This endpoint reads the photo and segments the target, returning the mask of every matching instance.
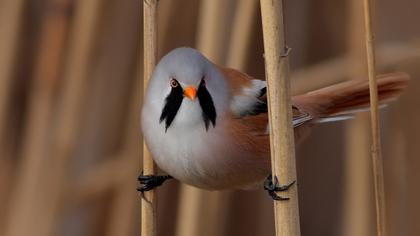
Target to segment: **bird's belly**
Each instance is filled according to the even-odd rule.
[[[221,189],[246,186],[262,180],[269,172],[269,158],[254,157],[252,153],[246,152],[237,147],[235,141],[217,130],[213,130],[197,132],[171,132],[169,129],[168,132],[153,138],[145,137],[148,145],[155,161],[160,168],[180,181],[200,188],[211,189]]]

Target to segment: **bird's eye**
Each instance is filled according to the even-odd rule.
[[[171,79],[170,81],[170,85],[173,89],[174,88],[178,87],[179,84],[177,80],[175,79]]]

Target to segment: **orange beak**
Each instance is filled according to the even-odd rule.
[[[188,97],[190,100],[194,100],[196,96],[196,92],[197,92],[196,88],[190,86],[188,87],[184,90],[184,96]]]

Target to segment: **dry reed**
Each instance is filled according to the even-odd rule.
[[[143,32],[144,42],[144,65],[143,88],[146,89],[148,81],[151,76],[157,60],[157,8],[158,0],[143,0],[143,21],[144,27]],[[155,189],[144,193],[142,200],[141,211],[141,236],[152,236],[156,235],[156,196]],[[156,173],[155,169],[155,165],[145,143],[143,141],[143,175],[153,175]]]
[[[43,21],[40,42],[35,68],[33,83],[33,88],[30,95],[27,120],[25,125],[26,129],[24,134],[22,160],[19,166],[19,175],[16,182],[16,187],[11,205],[14,210],[9,217],[9,223],[6,235],[22,235],[37,232],[32,229],[38,222],[38,212],[36,209],[35,199],[41,198],[39,189],[43,188],[41,179],[45,170],[45,166],[48,162],[48,159],[44,158],[48,145],[50,128],[53,115],[53,106],[55,99],[55,90],[57,85],[67,32],[69,21],[67,14],[71,6],[68,0],[48,2],[49,9],[60,9],[60,11],[54,10],[48,10]]]
[[[368,135],[359,135],[369,129],[369,122],[367,114],[358,114],[355,119],[347,123],[346,130],[346,136],[347,142],[345,147],[346,153],[344,162],[345,168],[345,176],[343,206],[343,223],[342,232],[344,236],[359,235],[367,236],[372,234],[372,210],[369,206],[371,205],[371,187],[370,183],[369,148],[370,139]],[[350,1],[348,11],[349,16],[346,45],[349,68],[346,72],[348,77],[355,79],[367,79],[366,74],[365,47],[363,37],[364,33],[363,24],[363,5],[361,1]],[[358,194],[352,194],[357,192]]]
[[[232,25],[232,32],[230,41],[228,51],[226,66],[241,70],[244,70],[248,58],[247,55],[249,55],[248,50],[250,44],[252,39],[252,35],[253,29],[252,24],[257,16],[257,12],[258,0],[247,0],[239,2],[236,8],[234,17]]]
[[[132,192],[134,192],[134,185],[135,175],[138,174],[138,158],[136,158],[138,154],[138,113],[139,102],[141,99],[138,87],[135,87],[133,99],[131,103],[129,115],[129,121],[126,130],[124,139],[127,146],[124,146],[122,151],[119,152],[117,156],[112,158],[122,168],[119,168],[114,165],[104,169],[106,174],[108,177],[108,181],[97,177],[98,183],[108,183],[108,188],[112,187],[116,189],[116,196],[113,202],[111,213],[111,217],[110,224],[107,231],[109,236],[132,235],[133,231],[133,221],[136,217],[138,210],[138,196]],[[89,184],[85,187],[96,186],[96,184]],[[140,74],[136,77],[142,78],[142,74]]]
[[[279,178],[279,183],[286,184],[296,180],[296,169],[294,143],[294,135],[292,125],[291,99],[289,73],[288,50],[285,40],[285,34],[283,18],[283,5],[282,0],[277,1],[261,0],[261,11],[263,27],[265,64],[268,89],[268,94],[270,125],[270,140],[272,164],[272,173]],[[288,190],[287,194],[290,200],[286,201],[274,201],[276,236],[283,235],[300,235],[297,183]]]
[[[121,33],[122,29],[114,30],[109,24],[109,10],[100,12],[100,25],[91,26],[90,16],[99,17],[92,9],[80,20],[80,10],[95,1],[54,0],[38,1],[46,4],[69,1],[81,6],[69,13],[67,7],[39,7],[38,3],[30,3],[20,0],[0,0],[0,52],[0,134],[8,136],[0,141],[1,156],[0,161],[0,235],[51,235],[55,229],[67,230],[68,216],[81,209],[89,213],[82,220],[73,222],[78,230],[106,235],[129,235],[139,228],[138,215],[140,204],[134,189],[139,147],[138,110],[141,95],[135,92],[140,86],[130,87],[137,96],[124,96],[109,87],[116,86],[121,92],[128,83],[124,73],[118,72],[136,64],[132,53],[139,48],[128,44],[129,53],[117,46],[119,40],[110,42],[103,32]],[[198,48],[218,63],[249,72],[254,76],[263,74],[260,47],[259,24],[251,23],[257,15],[255,0],[240,1],[226,1],[214,9],[204,6],[215,1],[169,0],[159,2],[159,53],[165,53],[169,49],[180,46],[192,46],[197,35],[208,40],[206,47],[199,43]],[[301,93],[352,78],[366,78],[362,1],[347,1],[352,5],[360,5],[358,9],[351,9],[346,19],[329,14],[326,27],[318,30],[312,20],[334,7],[343,7],[328,1],[318,5],[289,3],[288,11],[303,10],[304,14],[292,16],[289,36],[294,44],[298,68],[292,75],[292,94]],[[349,157],[342,164],[340,159],[332,166],[324,167],[351,173],[347,176],[334,176],[345,191],[346,200],[327,206],[324,215],[336,215],[345,212],[352,217],[340,217],[330,223],[337,225],[326,230],[308,223],[322,222],[308,205],[316,201],[325,202],[325,189],[320,189],[319,194],[302,198],[302,234],[338,231],[344,235],[372,235],[374,230],[374,210],[369,157],[369,117],[363,116],[354,120],[356,124],[343,134],[349,139],[347,150],[341,152],[341,146],[329,146],[317,130],[327,129],[339,138],[342,129],[330,130],[331,125],[317,128],[305,147],[305,152],[313,145],[325,146],[327,152],[338,152]],[[386,173],[388,226],[388,234],[415,235],[418,231],[415,219],[419,191],[412,187],[420,177],[416,171],[418,148],[415,143],[418,127],[413,125],[419,116],[413,107],[418,107],[416,92],[419,86],[418,80],[413,79],[407,92],[380,115],[385,124],[381,130]],[[238,231],[242,235],[272,235],[273,226],[271,202],[263,191],[258,192],[262,199],[252,199],[255,192],[246,192],[246,197],[232,198],[227,194],[183,193],[180,209],[185,213],[190,208],[189,215],[176,217],[177,205],[172,203],[178,198],[172,184],[168,189],[166,185],[162,188],[169,191],[162,194],[164,214],[159,214],[159,235],[173,234],[173,224],[179,224],[192,235],[235,235]],[[394,23],[399,25],[398,38],[402,41],[386,42],[377,48],[377,71],[408,71],[414,79],[419,76],[417,65],[420,59],[419,42],[412,42],[410,38],[417,36],[407,30],[411,26],[407,19],[409,14],[402,16],[396,7]],[[78,76],[69,76],[69,64],[87,55],[71,73],[83,76],[85,80],[77,92],[89,106],[63,107],[62,96],[69,97],[68,84],[58,78],[71,80]],[[62,165],[84,162],[86,155],[95,160],[84,175],[76,179],[58,174],[52,167],[59,165],[59,170],[69,170]],[[79,113],[67,144],[57,148],[56,136],[64,133],[58,130],[64,127],[62,109]],[[96,39],[83,48],[90,48],[76,59],[62,60],[60,54],[74,54],[75,36],[84,42],[87,34]],[[395,33],[388,20],[380,19],[378,23],[381,40],[395,39]],[[310,171],[302,171],[301,186],[305,191],[307,177],[319,170],[303,158],[299,167]],[[115,98],[105,111],[97,108],[99,103],[109,99],[102,96],[104,90]],[[343,20],[352,28],[345,37],[335,33]],[[333,47],[323,48],[323,62],[312,45],[332,42]],[[139,9],[126,11],[117,18],[139,18]],[[205,25],[198,24],[203,32],[196,33],[196,16],[201,20],[208,16],[211,22]],[[125,25],[134,35],[124,36],[138,42],[137,28]],[[116,72],[103,65],[118,57]],[[105,1],[107,8],[129,4],[119,1]],[[85,143],[98,133],[105,134],[91,146]],[[85,127],[82,139],[74,141],[81,126]],[[392,4],[383,2],[380,11],[387,12]],[[311,154],[311,158],[326,162],[325,156]],[[342,55],[338,46],[347,46],[348,55]],[[305,27],[305,33],[295,33],[296,25]],[[317,181],[331,177],[329,173],[317,177]],[[104,120],[111,126],[100,130]],[[35,34],[31,31],[38,28],[40,19],[42,28]],[[68,26],[74,26],[71,35],[66,31]],[[104,74],[117,80],[103,80]],[[63,150],[62,155],[53,155],[58,149]],[[54,164],[49,161],[54,158],[61,159]],[[133,104],[127,109],[128,97]],[[318,38],[327,28],[328,34]],[[68,69],[64,72],[59,68],[64,65]],[[196,6],[203,7],[197,15]],[[226,8],[231,2],[237,7]],[[329,190],[339,192],[338,187]],[[249,219],[257,221],[249,225]],[[124,68],[120,63],[131,65]],[[52,178],[63,179],[56,182]],[[51,210],[55,204],[59,208]]]
[[[13,76],[14,64],[16,59],[18,46],[18,38],[21,31],[21,25],[25,2],[24,0],[10,0],[2,2],[2,8],[0,11],[0,51],[2,52],[0,56],[0,148],[2,151],[4,147],[3,140],[5,133],[8,105],[10,98]]]
[[[384,183],[383,170],[383,162],[381,152],[380,125],[379,120],[378,95],[376,79],[376,61],[375,54],[374,35],[372,27],[371,0],[364,0],[365,31],[366,37],[366,45],[367,55],[368,71],[370,95],[371,124],[372,140],[372,145],[371,150],[373,169],[374,182],[375,196],[376,216],[377,236],[386,236],[385,201]]]
[[[143,56],[143,47],[137,46],[144,41],[138,37],[142,23],[142,18],[139,22],[139,14],[138,2],[128,1],[121,1],[116,5],[107,3],[105,12],[112,13],[111,17],[101,18],[101,28],[105,28],[101,37],[106,42],[99,50],[104,53],[97,68],[95,76],[95,83],[94,87],[99,88],[106,93],[113,93],[118,100],[113,100],[108,106],[103,106],[104,100],[99,98],[92,106],[108,108],[96,111],[96,117],[105,116],[109,121],[104,124],[109,127],[119,127],[120,122],[124,120],[125,126],[114,131],[113,139],[105,139],[101,147],[112,146],[118,140],[122,140],[122,144],[116,151],[112,150],[111,156],[102,161],[100,166],[89,170],[87,174],[95,173],[85,177],[93,177],[93,179],[82,177],[84,183],[87,179],[96,181],[84,186],[84,191],[89,191],[89,186],[96,188],[95,196],[91,195],[86,199],[79,199],[86,202],[95,200],[111,192],[113,196],[109,203],[109,218],[105,220],[108,222],[104,228],[107,236],[132,235],[139,224],[137,216],[140,211],[139,196],[135,192],[136,178],[139,173],[139,153],[141,149],[139,137],[139,108],[143,93],[140,89],[143,83],[143,66],[139,63],[133,65],[133,59],[142,60]],[[92,133],[96,133],[99,129],[103,129],[103,125],[99,127],[93,124],[89,125]],[[119,115],[107,116],[112,105],[117,106],[111,110]],[[95,175],[98,167],[103,171],[101,176]],[[127,111],[123,108],[120,104],[128,105]],[[139,48],[137,53],[133,54],[133,48]],[[94,119],[93,123],[101,123]],[[115,57],[116,52],[121,57]],[[123,135],[119,136],[119,129]]]
[[[105,1],[101,0],[93,0],[78,2],[75,6],[75,14],[73,19],[68,51],[65,59],[63,85],[60,98],[57,102],[57,114],[55,122],[52,128],[52,140],[48,152],[48,162],[43,165],[50,170],[40,181],[46,185],[42,198],[45,203],[43,210],[44,216],[39,224],[40,234],[46,236],[54,234],[59,220],[58,216],[62,214],[64,195],[71,179],[69,177],[68,166],[72,163],[74,156],[83,122],[83,116],[79,115],[84,112],[89,90],[89,75],[92,58],[92,51],[96,42],[96,29],[101,15],[102,7]]]
[[[0,234],[4,234],[4,229],[3,225],[7,218],[6,212],[8,207],[7,201],[11,190],[11,181],[10,181],[13,171],[13,157],[11,152],[10,137],[7,133],[10,129],[8,131],[8,118],[10,118],[10,109],[11,107],[15,65],[19,48],[18,39],[23,27],[22,23],[24,10],[27,1],[19,0],[7,0],[0,3],[0,50],[2,53],[0,55],[0,149],[1,153],[0,162],[0,202],[4,204],[0,204]]]

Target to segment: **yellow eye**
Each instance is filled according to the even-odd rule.
[[[179,85],[176,79],[171,79],[170,82],[170,86],[173,88],[175,88]]]

